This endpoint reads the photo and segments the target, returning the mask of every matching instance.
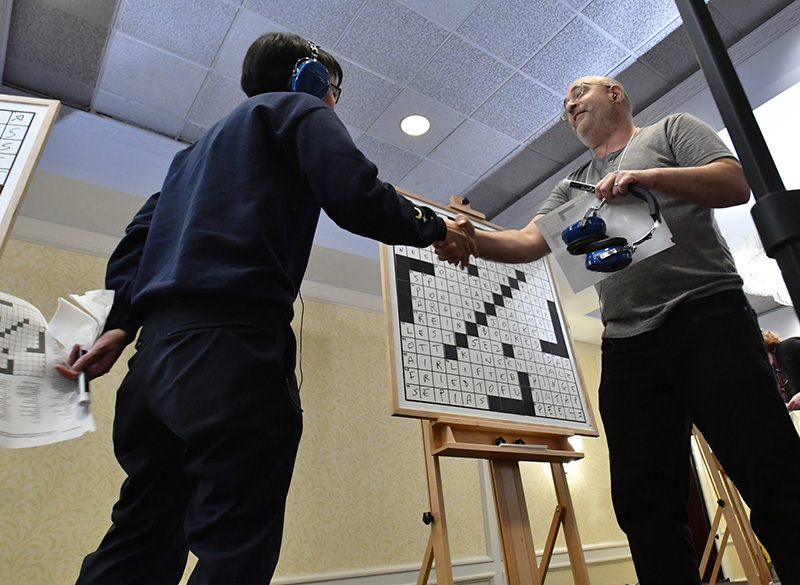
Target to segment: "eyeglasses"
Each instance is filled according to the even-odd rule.
[[[338,103],[340,95],[341,95],[341,89],[338,85],[331,83],[330,86],[334,100],[334,103]]]
[[[575,86],[574,86],[570,92],[569,98],[565,99],[563,103],[563,111],[560,117],[561,120],[567,122],[569,119],[569,112],[567,108],[573,103],[582,97],[586,90],[585,86],[590,85],[600,86],[608,88],[612,88],[612,85],[593,82],[582,82]]]

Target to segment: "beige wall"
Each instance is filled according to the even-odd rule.
[[[386,348],[385,316],[307,299],[304,312],[302,365],[304,381],[301,391],[305,428],[288,504],[283,551],[278,569],[279,580],[310,581],[332,574],[361,575],[375,573],[371,583],[380,583],[380,574],[394,570],[414,571],[420,564],[430,530],[420,520],[428,507],[420,426],[416,420],[391,417]],[[99,430],[62,444],[18,450],[0,450],[0,583],[12,585],[73,583],[83,556],[95,547],[108,527],[109,514],[123,476],[114,459],[110,439],[115,389],[125,372],[126,353],[111,373],[93,382],[93,409]],[[48,319],[55,310],[57,297],[102,287],[105,259],[11,239],[0,261],[0,290],[34,303]],[[464,562],[497,554],[496,543],[486,532],[479,462],[448,458],[443,462],[443,479],[453,560]],[[603,439],[584,439],[585,459],[574,465],[568,475],[586,555],[618,548],[624,539],[614,523],[608,491],[607,459]],[[555,504],[548,465],[524,464],[523,473],[537,548],[543,545]],[[595,585],[635,581],[629,559],[590,563],[590,575]],[[577,348],[591,399],[596,408],[596,346],[580,343]],[[569,568],[553,566],[547,583],[570,583]]]

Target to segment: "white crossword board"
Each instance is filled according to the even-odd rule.
[[[390,324],[394,414],[430,418],[451,415],[566,428],[577,433],[595,433],[594,420],[587,401],[548,265],[544,260],[526,264],[506,264],[473,258],[467,270],[439,261],[432,247],[382,246],[385,303]],[[495,229],[476,222],[477,229]],[[448,211],[442,210],[439,215],[452,216]]]
[[[9,236],[18,210],[56,118],[60,105],[59,101],[6,95],[0,95],[0,254]]]

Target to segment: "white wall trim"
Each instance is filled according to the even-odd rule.
[[[415,585],[419,576],[420,566],[412,564],[378,567],[362,570],[279,577],[272,580],[275,585],[308,585],[323,584],[346,585]],[[493,585],[503,585],[505,581],[501,552],[500,559],[493,559],[488,556],[453,560],[453,574],[455,583],[466,584],[489,581]],[[630,551],[626,542],[609,542],[583,546],[587,566],[616,563],[626,563],[631,561]],[[555,549],[548,572],[571,570],[566,549]],[[431,573],[429,581],[431,585],[436,584],[435,569]],[[537,551],[537,562],[541,561],[541,551]],[[421,548],[420,553],[420,560],[425,552]]]

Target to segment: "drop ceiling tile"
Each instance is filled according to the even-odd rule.
[[[151,130],[170,137],[176,137],[185,125],[183,117],[157,108],[123,98],[100,90],[95,96],[92,103],[92,109],[99,113],[130,124]]]
[[[207,74],[207,70],[173,55],[161,51],[115,32],[108,49],[104,71],[98,84],[98,89],[182,117],[187,114]]]
[[[503,160],[492,170],[481,179],[486,183],[515,194],[520,197],[529,191],[538,183],[540,177],[548,176],[555,172],[562,165],[546,157],[523,146],[520,146]]]
[[[401,87],[394,83],[369,72],[362,68],[345,60],[339,60],[343,70],[342,93],[339,102],[336,106],[336,112],[343,121],[359,129],[364,130],[369,127],[400,91]]]
[[[637,51],[638,59],[669,81],[670,86],[674,86],[696,71],[700,69],[690,38],[684,26],[680,22],[679,18],[673,23],[643,45]],[[739,31],[735,28],[713,8],[709,8],[709,12],[714,18],[715,24],[720,35],[726,45],[732,44],[740,35]]]
[[[514,66],[519,66],[525,62],[574,17],[576,13],[556,0],[484,0],[459,28],[458,32],[495,55]]]
[[[449,30],[455,30],[469,15],[482,0],[401,0],[404,4],[423,15],[431,19]]]
[[[469,203],[472,209],[478,212],[485,214],[488,220],[492,221],[495,216],[516,200],[518,196],[514,193],[509,192],[484,182],[475,182],[461,194]]]
[[[117,5],[117,1],[101,0],[42,0],[42,2],[54,8],[70,14],[80,19],[85,20],[102,27],[109,30],[116,11]],[[15,0],[14,5],[25,3],[24,0]]]
[[[638,59],[643,63],[649,66],[673,85],[678,83],[693,72],[700,69],[690,41],[684,27],[680,26],[672,31],[657,44],[649,43],[638,53]]]
[[[385,142],[367,134],[362,134],[356,144],[366,157],[378,167],[379,179],[390,183],[396,184],[406,175],[422,160],[421,156]]]
[[[456,36],[451,36],[433,57],[413,79],[409,86],[465,114],[470,114],[482,103],[506,80],[514,73],[513,69],[501,63],[480,49]]]
[[[345,126],[348,131],[353,142],[357,142],[364,133],[364,131],[356,128],[350,125],[345,123]]]
[[[108,29],[36,0],[18,1],[13,6],[7,48],[7,57],[30,62],[42,68],[51,70],[64,76],[86,84],[94,84],[99,72],[103,49],[108,35]],[[5,81],[13,82],[12,78]]]
[[[746,34],[791,4],[794,0],[771,0],[760,2],[756,5],[752,0],[711,0],[708,4],[710,9],[713,8],[740,31]],[[718,27],[720,26],[718,19],[714,19]]]
[[[537,136],[534,142],[528,144],[528,148],[533,150],[546,157],[563,165],[568,163],[587,150],[586,146],[582,144],[571,128],[567,123],[558,120],[558,122],[553,124]]]
[[[565,0],[567,3],[577,10],[579,10],[586,6],[591,0]]]
[[[238,81],[211,72],[199,93],[187,116],[187,120],[199,125],[209,127],[228,114],[247,97],[241,89]]]
[[[474,177],[479,177],[495,165],[518,146],[519,142],[491,128],[473,120],[467,119],[431,152],[428,158]]]
[[[179,139],[188,143],[194,143],[209,129],[189,122],[186,122],[178,137]]]
[[[374,0],[365,4],[363,9],[354,20],[346,34],[335,47],[341,54],[363,65],[381,76],[403,83],[407,83],[444,41],[448,33],[441,27],[393,0]]]
[[[172,0],[166,3],[162,0],[122,0],[116,22],[116,30],[140,40],[204,66],[210,66],[237,12],[237,8],[219,0]]]
[[[433,149],[464,121],[465,116],[415,91],[407,89],[401,92],[387,107],[367,130],[372,136],[423,156],[427,155]],[[406,117],[413,114],[422,115],[429,119],[431,126],[428,132],[420,136],[411,136],[404,133],[400,128],[400,122]]]
[[[521,75],[517,74],[507,82],[485,103],[473,114],[473,118],[506,134],[520,141],[524,141],[544,124],[560,112],[563,99]]]
[[[242,9],[237,15],[230,30],[226,36],[218,53],[214,67],[215,71],[234,79],[240,79],[242,64],[245,55],[252,43],[265,33],[270,32],[283,31],[282,27],[256,13]]]
[[[721,10],[713,6],[709,5],[708,8],[709,12],[722,39],[726,47],[730,47],[743,37],[744,33],[741,31],[727,19]]]
[[[623,45],[630,49],[636,48],[675,20],[680,15],[673,0],[649,0],[645,2],[638,0],[595,0],[581,11],[591,20],[607,31]]]
[[[625,62],[616,70],[611,72],[610,76],[618,80],[624,88],[631,101],[634,115],[648,106],[672,87],[664,78],[656,73],[642,62],[631,58]]]
[[[89,106],[94,90],[94,84],[87,84],[55,71],[24,60],[11,57],[7,57],[3,71],[4,75],[4,81],[17,87],[24,88],[28,91],[53,98],[78,108],[84,109]]]
[[[401,180],[398,186],[412,193],[442,204],[448,204],[452,195],[462,193],[473,183],[474,179],[457,171],[430,161],[424,158],[406,177]]]
[[[363,3],[363,0],[316,0],[312,3],[305,0],[248,0],[242,5],[266,18],[282,24],[286,30],[306,37],[326,49],[334,48],[335,44]]]
[[[604,75],[624,60],[629,53],[581,19],[574,19],[538,52],[521,70],[548,86],[559,94],[565,93],[570,84],[578,78],[588,75]]]

